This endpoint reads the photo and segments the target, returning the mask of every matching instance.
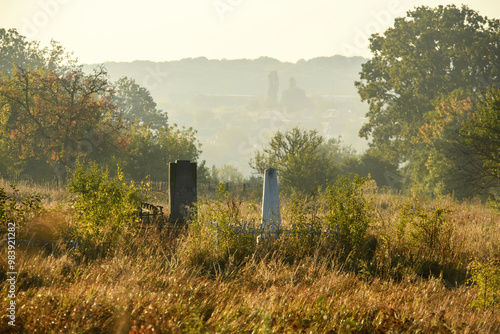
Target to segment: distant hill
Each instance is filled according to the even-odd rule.
[[[161,62],[142,61],[126,62],[104,62],[112,81],[116,80],[123,76],[134,78],[137,82],[150,90],[157,103],[161,105],[168,102],[175,103],[183,103],[200,94],[251,96],[266,96],[268,84],[267,74],[271,71],[277,71],[280,83],[279,94],[288,87],[290,77],[295,77],[298,86],[305,90],[308,95],[326,95],[353,96],[357,95],[354,85],[354,81],[359,79],[360,65],[369,59],[360,57],[346,57],[337,55],[330,57],[320,57],[307,60],[300,60],[296,63],[284,62],[268,57],[262,57],[257,59],[213,60],[203,57]],[[84,65],[85,71],[89,71],[98,64]]]
[[[156,62],[144,61],[104,63],[113,82],[124,76],[132,78],[150,91],[159,108],[167,112],[170,125],[174,123],[196,129],[198,138],[202,144],[202,158],[210,165],[214,164],[221,168],[223,164],[230,164],[247,175],[252,172],[248,164],[255,151],[261,149],[278,130],[285,130],[295,126],[307,129],[314,129],[327,139],[342,136],[345,144],[350,145],[360,152],[366,148],[366,141],[358,137],[358,131],[365,120],[364,116],[368,110],[367,104],[361,102],[354,85],[359,78],[360,66],[369,59],[357,57],[332,56],[301,60],[296,63],[284,62],[271,58],[263,57],[257,59],[219,60],[210,60],[206,58],[185,59],[177,61]],[[298,90],[307,96],[312,103],[301,111],[289,112],[279,106],[271,106],[266,104],[268,89],[268,76],[271,71],[276,71],[279,79],[278,100],[280,100],[284,91],[289,89],[290,78],[294,77]],[[83,66],[89,72],[96,64]]]

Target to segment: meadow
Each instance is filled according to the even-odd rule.
[[[413,195],[398,195],[378,189],[371,182],[344,180],[330,189],[309,195],[293,194],[281,196],[283,227],[293,232],[286,236],[256,244],[254,236],[234,233],[234,227],[244,222],[259,225],[260,203],[259,194],[244,196],[220,191],[217,196],[201,196],[187,232],[177,233],[164,229],[161,233],[152,228],[138,229],[135,217],[122,226],[123,217],[112,209],[114,204],[126,213],[129,208],[117,202],[130,200],[130,188],[113,188],[113,196],[98,197],[102,201],[113,197],[114,202],[106,205],[106,212],[99,211],[93,216],[78,211],[85,204],[66,188],[18,181],[17,191],[11,190],[8,180],[0,180],[0,186],[4,191],[2,217],[17,220],[16,239],[21,240],[57,240],[79,238],[79,248],[64,243],[45,245],[17,245],[15,263],[17,273],[15,327],[8,324],[7,244],[3,240],[0,249],[1,333],[348,333],[500,333],[500,212],[489,205],[474,200],[457,202],[449,198],[426,199]],[[160,193],[150,193],[150,201],[165,205],[166,196]],[[325,226],[340,224],[340,236],[326,232]],[[94,222],[98,214],[106,224],[88,226],[90,217]],[[217,220],[220,229],[218,233],[209,222]],[[127,196],[121,198],[117,189],[122,189]],[[32,193],[40,195],[23,202]],[[17,211],[7,204],[16,202]]]

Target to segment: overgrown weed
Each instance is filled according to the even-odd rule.
[[[19,274],[17,299],[16,330],[20,332],[131,332],[242,332],[246,331],[305,332],[473,332],[494,333],[500,331],[500,314],[494,310],[498,303],[493,297],[498,289],[492,284],[499,263],[487,261],[498,257],[500,214],[477,203],[463,203],[412,201],[392,195],[376,195],[373,202],[359,200],[366,194],[353,188],[343,188],[333,193],[325,192],[283,200],[283,227],[289,229],[295,221],[300,223],[301,232],[256,246],[254,235],[247,241],[238,235],[218,233],[210,222],[216,219],[230,231],[246,221],[260,222],[253,204],[233,200],[230,196],[199,203],[188,233],[174,239],[150,229],[131,234],[125,239],[117,238],[117,245],[104,256],[83,259],[68,249],[55,254],[34,248],[18,249],[17,254]],[[333,243],[327,243],[327,238],[314,239],[306,232],[312,225],[324,232],[328,223],[344,223],[352,234],[344,241],[331,234]],[[470,267],[471,285],[465,284],[460,275],[475,258],[480,265]],[[0,272],[7,273],[6,246],[0,249]],[[439,267],[435,272],[424,268],[424,259],[434,261]],[[2,318],[0,331],[8,331],[6,320]],[[240,242],[248,242],[248,248],[237,249]],[[359,221],[352,217],[361,217],[363,226],[353,226]],[[2,279],[0,289],[6,289],[6,280]],[[453,279],[453,270],[458,270],[457,279]],[[61,215],[71,216],[71,212],[65,210]],[[1,300],[1,308],[5,307],[6,298]],[[370,244],[370,238],[376,238],[376,244]],[[345,248],[336,249],[342,241]]]

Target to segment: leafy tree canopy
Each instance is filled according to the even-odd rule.
[[[51,48],[41,48],[36,41],[30,42],[15,30],[0,29],[0,84],[0,174],[27,174],[36,178],[56,177],[63,181],[67,167],[73,168],[77,159],[82,156],[88,160],[112,166],[121,165],[134,179],[142,179],[148,176],[154,180],[167,180],[168,163],[180,159],[197,161],[201,152],[195,129],[168,125],[166,113],[159,111],[148,90],[127,77],[122,78],[112,85],[109,81],[106,69],[101,66],[96,68],[92,74],[84,73],[57,42],[52,42]],[[200,175],[207,175],[204,161],[199,164]]]
[[[149,176],[150,179],[156,181],[164,181],[168,180],[168,167],[170,162],[175,162],[175,160],[184,160],[197,161],[202,153],[201,149],[201,145],[196,138],[196,131],[192,128],[178,127],[176,123],[168,128],[163,127],[156,131],[151,130],[151,124],[147,125],[143,124],[139,125],[133,123],[128,131],[129,135],[128,141],[129,143],[125,156],[121,159],[126,173],[137,180],[143,179]],[[199,170],[206,168],[204,162],[201,162],[198,167]]]
[[[161,127],[168,127],[166,114],[159,110],[150,93],[147,89],[137,84],[134,79],[131,79],[127,77],[121,77],[115,84],[115,88],[116,92],[113,99],[118,108],[118,112],[126,119],[128,123],[138,121],[146,124],[147,126],[150,122],[153,129],[157,129]]]
[[[454,91],[461,90],[471,94],[500,83],[500,24],[498,20],[485,18],[466,6],[459,8],[453,5],[431,8],[423,6],[408,12],[406,17],[396,19],[393,27],[389,28],[383,35],[375,34],[370,38],[370,48],[374,57],[362,66],[361,81],[355,83],[362,100],[369,102],[368,122],[360,129],[360,136],[372,139],[372,145],[383,150],[393,162],[407,161],[412,151],[411,138],[417,135],[420,127],[425,123],[425,115],[434,109],[439,100]]]
[[[291,130],[283,132],[279,130],[262,152],[258,152],[249,164],[259,175],[263,175],[264,171],[268,168],[274,168],[278,170],[278,174],[280,185],[286,191],[297,190],[309,192],[318,186],[322,186],[326,184],[328,179],[333,177],[335,173],[333,162],[334,157],[331,156],[329,150],[324,149],[324,140],[322,136],[319,136],[316,130],[305,131],[297,127]]]
[[[25,36],[19,34],[16,29],[11,29],[7,30],[2,28],[0,30],[0,72],[10,76],[14,65],[18,68],[26,70],[29,69],[34,70],[42,67],[53,70],[64,70],[76,66],[76,59],[72,58],[72,53],[67,53],[61,45],[57,41],[52,40],[49,47],[41,48],[39,41],[27,41]]]
[[[493,89],[483,96],[475,106],[470,99],[460,99],[453,97],[439,105],[431,115],[429,122],[420,128],[419,136],[415,140],[415,145],[423,145],[419,151],[427,153],[413,156],[414,183],[418,184],[417,179],[421,179],[421,187],[426,191],[437,193],[453,193],[460,198],[475,195],[489,195],[500,186],[500,93],[499,89]]]
[[[99,148],[101,150],[106,147],[105,143],[116,134],[122,125],[113,118],[114,105],[110,101],[111,90],[106,79],[106,71],[102,68],[96,69],[93,75],[85,75],[80,68],[60,75],[53,71],[41,68],[33,71],[17,69],[10,78],[5,76],[0,82],[0,109],[2,113],[0,128],[3,144],[2,151],[11,151],[12,165],[20,168],[30,161],[36,160],[49,164],[56,164],[64,167],[79,155],[84,155]],[[93,138],[98,138],[99,146],[93,145]],[[83,142],[90,145],[84,149],[80,147]]]

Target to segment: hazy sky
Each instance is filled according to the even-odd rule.
[[[148,60],[161,61],[203,56],[216,59],[255,58],[267,56],[287,61],[339,54],[369,56],[368,38],[371,33],[382,32],[392,24],[395,17],[404,16],[407,11],[421,5],[434,6],[451,3],[438,1],[382,0],[173,0],[0,0],[0,28],[15,28],[30,39],[40,40],[44,46],[52,39],[61,42],[66,49],[75,53],[81,63],[97,63],[107,61],[121,61]],[[466,0],[454,3],[459,6],[463,3],[483,15],[493,18],[500,18],[500,0]]]

